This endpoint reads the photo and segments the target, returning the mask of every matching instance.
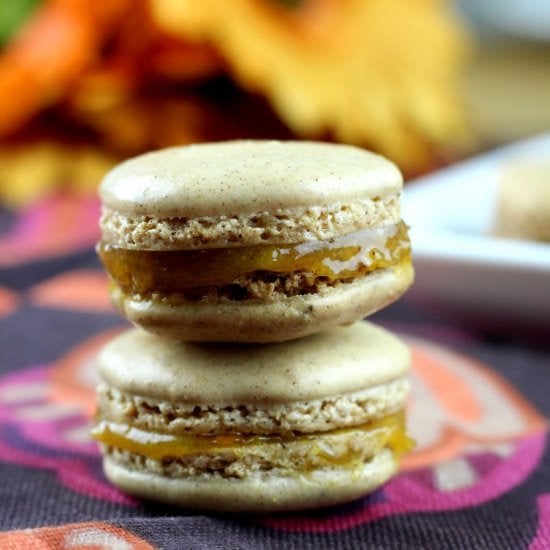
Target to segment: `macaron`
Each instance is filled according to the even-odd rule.
[[[132,495],[190,508],[218,511],[246,511],[261,512],[319,507],[355,499],[378,488],[397,471],[400,455],[412,446],[404,425],[404,406],[409,387],[407,376],[410,360],[407,348],[394,336],[366,322],[347,328],[338,327],[291,342],[262,345],[193,343],[162,338],[134,328],[113,339],[100,354],[97,422],[93,432],[104,453],[104,471],[111,482]]]
[[[102,239],[97,248],[111,281],[111,298],[121,313],[132,322],[160,335],[195,341],[273,342],[297,338],[334,326],[353,323],[396,300],[411,284],[413,277],[407,228],[400,218],[401,174],[394,164],[370,152],[350,146],[310,142],[234,141],[169,148],[130,159],[112,170],[103,180],[100,191],[103,207],[101,221]]]
[[[498,199],[496,213],[496,232],[501,236],[520,239],[546,242],[550,242],[550,160],[540,159],[524,159],[510,162],[503,168],[498,188]]]

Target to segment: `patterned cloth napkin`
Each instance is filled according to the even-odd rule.
[[[97,222],[99,207],[95,200],[58,195],[16,215],[0,210],[0,525],[0,549],[92,548],[133,550],[155,548],[173,549],[270,548],[300,549],[347,548],[473,548],[542,550],[550,548],[550,466],[546,420],[550,411],[550,348],[544,343],[525,345],[505,338],[491,339],[450,325],[414,307],[407,298],[376,316],[376,320],[405,338],[413,352],[413,389],[408,414],[410,431],[417,443],[416,450],[403,460],[402,473],[372,495],[345,505],[310,512],[257,516],[206,515],[139,501],[113,488],[103,476],[98,448],[89,435],[95,380],[94,357],[100,347],[125,325],[108,304],[105,278],[92,247],[98,237]]]

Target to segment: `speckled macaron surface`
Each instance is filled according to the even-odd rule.
[[[146,154],[124,162],[107,175],[101,187],[101,197],[104,204],[112,210],[129,216],[146,215],[158,218],[194,218],[248,215],[261,211],[275,212],[300,208],[329,206],[336,203],[347,204],[366,199],[383,199],[401,190],[402,178],[399,170],[389,161],[375,154],[350,146],[298,141],[294,142],[264,141],[234,141],[171,148]]]
[[[402,181],[398,168],[386,159],[356,147],[309,142],[236,141],[172,148],[143,155],[122,163],[105,177],[100,191],[103,207],[101,222],[102,239],[97,248],[112,282],[112,300],[122,314],[131,321],[152,332],[180,339],[202,341],[270,342],[296,338],[337,325],[355,322],[394,301],[408,288],[413,278],[407,229],[400,217],[399,205]]]
[[[404,427],[404,405],[409,386],[407,376],[410,360],[407,348],[394,336],[368,323],[359,323],[349,328],[338,328],[290,342],[269,345],[205,344],[166,340],[137,329],[127,331],[108,344],[98,358],[101,382],[98,391],[98,421],[94,432],[103,449],[105,472],[112,482],[132,494],[185,506],[217,510],[286,510],[319,506],[350,500],[377,488],[396,471],[399,455],[410,446]]]

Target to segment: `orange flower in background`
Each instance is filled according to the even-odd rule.
[[[465,40],[455,21],[446,10],[446,2],[442,0],[310,0],[294,1],[272,0],[151,0],[156,20],[164,29],[199,43],[210,43],[225,56],[236,79],[244,88],[265,94],[284,121],[301,137],[316,137],[330,135],[339,141],[356,143],[372,147],[396,161],[407,171],[425,169],[435,151],[459,145],[466,136],[464,120],[456,94],[456,83],[465,48]]]
[[[18,129],[40,110],[67,99],[84,109],[116,104],[129,99],[146,75],[162,76],[167,73],[182,78],[208,75],[220,69],[218,58],[207,48],[198,48],[180,41],[176,43],[160,33],[149,17],[148,6],[144,0],[113,0],[91,3],[86,0],[50,0],[45,2],[22,27],[0,57],[0,102],[10,104],[10,109],[3,108],[0,113],[0,136],[6,136]]]
[[[84,0],[56,0],[46,4],[20,31],[9,45],[0,59],[0,101],[11,105],[10,109],[3,108],[0,118],[0,135],[8,133],[27,121],[35,113],[59,99],[82,72],[98,55],[102,37],[112,26],[117,24],[129,5],[130,0],[113,0],[107,3],[88,3]]]
[[[61,187],[93,193],[104,171],[121,159],[150,150],[179,144],[240,138],[325,139],[357,144],[382,153],[398,163],[407,176],[433,168],[444,159],[462,154],[467,136],[456,83],[467,43],[453,18],[446,12],[447,0],[151,0],[117,0],[91,3],[87,0],[9,0],[15,4],[29,2],[36,6],[11,29],[0,53],[0,185],[0,202],[14,207],[38,200]]]
[[[46,0],[38,5],[0,53],[0,157],[0,201],[12,207],[35,201],[62,187],[93,193],[105,171],[122,158],[149,149],[197,139],[200,135],[194,117],[193,105],[185,111],[185,122],[173,112],[182,112],[181,106],[165,108],[166,97],[159,92],[153,101],[141,98],[143,88],[159,81],[190,82],[220,74],[220,57],[209,47],[198,46],[167,36],[150,19],[147,0],[115,0],[91,4],[86,0]],[[187,105],[185,94],[181,93],[180,103]]]

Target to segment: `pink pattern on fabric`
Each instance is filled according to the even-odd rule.
[[[81,427],[88,424],[86,419],[76,410],[72,412],[68,408],[66,413],[52,421],[38,418],[31,421],[25,418],[25,410],[34,407],[48,407],[48,391],[47,380],[51,368],[43,366],[39,366],[26,369],[4,377],[0,382],[0,422],[16,422],[19,430],[26,440],[38,443],[45,448],[56,450],[63,449],[67,451],[76,452],[91,456],[98,456],[97,444],[92,441],[74,442],[63,434],[73,427]],[[16,410],[1,398],[2,394],[12,394],[14,388],[36,388],[41,385],[43,386],[43,392],[40,396],[35,392],[27,398],[22,397],[22,401],[11,400],[11,403],[19,405]]]
[[[137,506],[137,501],[110,485],[99,473],[100,454],[96,443],[89,438],[73,440],[68,436],[74,429],[87,431],[91,427],[89,421],[78,408],[58,408],[58,404],[49,402],[49,381],[50,367],[39,366],[23,370],[5,377],[0,382],[0,460],[24,466],[49,470],[55,472],[60,482],[68,488],[90,497],[128,506]]]
[[[100,207],[98,199],[94,197],[88,198],[65,193],[61,193],[43,200],[29,207],[20,213],[14,225],[8,233],[0,236],[0,266],[9,266],[28,261],[38,260],[79,250],[92,246],[99,239],[99,231],[97,223]]]
[[[537,501],[538,513],[538,529],[535,537],[528,550],[548,550],[550,547],[550,494],[545,494],[538,497]]]
[[[0,441],[0,458],[5,461],[28,467],[44,469],[54,471],[63,485],[77,492],[90,497],[130,506],[137,506],[136,500],[122,493],[107,483],[102,483],[90,469],[90,465],[81,460],[56,457],[50,458],[34,453],[29,453],[9,447],[6,443]]]

